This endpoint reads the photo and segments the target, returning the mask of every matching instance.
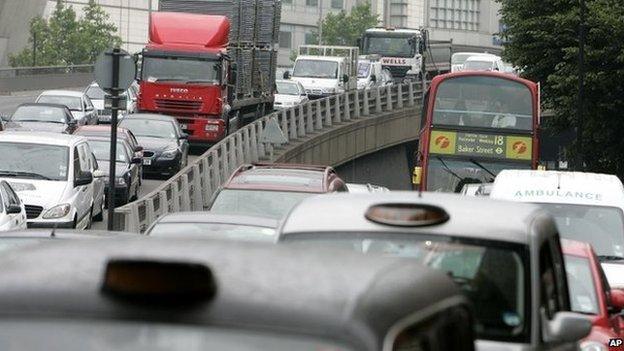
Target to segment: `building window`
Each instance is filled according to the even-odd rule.
[[[306,0],[306,6],[316,6],[314,7],[318,6],[318,0]]]
[[[279,44],[280,48],[286,48],[288,49],[292,47],[292,33],[288,31],[280,31],[279,34]]]
[[[344,1],[342,0],[331,0],[331,8],[336,9],[343,9],[344,3]]]
[[[313,33],[305,33],[305,37],[304,40],[305,44],[316,44],[318,43],[314,34],[313,36]]]
[[[431,0],[430,17],[430,26],[434,28],[471,31],[479,31],[479,26],[480,14],[479,10],[481,0],[456,0],[452,1],[444,0]]]

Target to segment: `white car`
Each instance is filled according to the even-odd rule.
[[[464,70],[464,65],[467,59],[471,57],[482,56],[498,57],[495,55],[487,53],[469,52],[457,52],[452,55],[451,62],[451,72],[458,72]]]
[[[381,62],[364,59],[360,59],[358,62],[358,77],[357,86],[358,90],[374,88],[378,86],[384,86],[392,83],[392,76],[388,70],[383,68]]]
[[[277,109],[288,108],[309,101],[308,97],[303,86],[300,82],[287,80],[277,80],[276,83],[277,91],[275,95],[274,107]]]
[[[68,107],[72,114],[78,125],[82,125],[97,124],[98,120],[98,113],[88,96],[81,92],[66,90],[49,90],[41,93],[37,98],[35,102],[38,103],[51,103],[64,105]]]
[[[0,181],[0,231],[17,230],[26,229],[27,227],[26,211],[23,203],[19,197],[14,191],[8,182],[4,181]]]
[[[39,228],[74,228],[85,229],[90,227],[93,219],[98,220],[103,219],[104,198],[103,193],[104,185],[101,172],[97,169],[97,164],[86,138],[79,136],[39,132],[14,132],[6,131],[0,134],[0,180],[8,181],[24,203],[27,217],[28,227]]]
[[[504,72],[505,70],[504,64],[502,60],[499,56],[491,55],[478,55],[467,58],[464,64],[462,71],[499,71]]]
[[[90,99],[98,113],[98,123],[110,123],[111,119],[111,109],[104,106],[105,105],[104,101],[105,93],[96,82],[92,82],[87,88],[84,93]],[[118,114],[118,118],[122,119],[124,115],[137,112],[138,86],[135,81],[122,95],[125,97],[125,111]]]

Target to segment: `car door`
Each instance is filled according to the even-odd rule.
[[[90,212],[94,197],[94,185],[92,181],[91,184],[74,187],[77,194],[76,200],[77,218],[78,222],[82,221]],[[90,168],[89,164],[91,151],[86,143],[81,143],[74,148],[74,179],[78,178],[80,172],[90,172]]]
[[[91,171],[94,176],[93,184],[94,210],[94,214],[98,213],[100,206],[102,206],[104,202],[104,198],[105,186],[104,178],[100,177],[95,177],[96,173],[99,169],[99,164],[98,166],[97,160],[91,152],[90,163],[90,167]]]
[[[125,154],[128,159],[130,171],[130,185],[129,183],[130,191],[129,189],[130,194],[134,194],[133,189],[136,189],[136,193],[138,194],[139,186],[140,173],[140,169],[138,164],[132,162],[132,159],[136,157],[129,144],[125,140],[122,144],[125,150]]]
[[[172,122],[174,123],[176,131],[176,136],[178,139],[178,144],[180,149],[182,153],[182,160],[185,160],[188,155],[189,145],[188,140],[189,139],[181,137],[185,134],[180,124],[176,121]]]
[[[4,205],[5,213],[9,205],[18,205],[21,209],[20,213],[14,214],[8,214],[10,225],[9,224],[10,229],[27,229],[27,220],[26,216],[25,207],[23,203],[19,197],[7,182],[2,182],[0,186],[2,190],[2,196],[3,200],[6,205]]]

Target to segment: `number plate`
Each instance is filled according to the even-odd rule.
[[[146,165],[151,165],[151,159],[147,158],[144,158],[143,160],[143,164]]]
[[[180,126],[182,127],[180,128],[186,130],[187,128],[187,124],[181,124]]]

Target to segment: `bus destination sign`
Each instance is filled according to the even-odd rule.
[[[532,141],[531,137],[497,135],[446,131],[437,131],[435,130],[431,132],[430,147],[430,153],[437,154],[464,156],[485,157],[499,159],[531,160],[532,152]]]

